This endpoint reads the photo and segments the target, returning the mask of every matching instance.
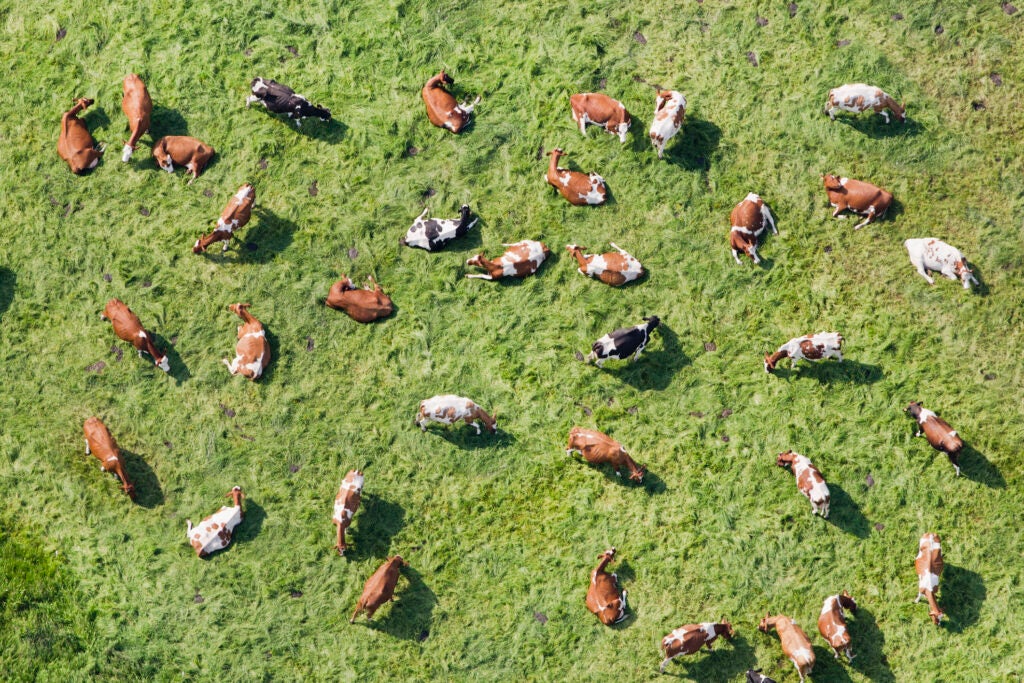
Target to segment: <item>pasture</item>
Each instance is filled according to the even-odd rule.
[[[1018,681],[1024,676],[1021,507],[1024,430],[1024,158],[1021,153],[1022,14],[995,2],[868,1],[830,2],[362,2],[105,3],[0,1],[0,49],[7,79],[0,93],[0,675],[4,680],[658,680],[659,639],[683,623],[729,618],[738,637],[669,665],[668,674],[692,681],[735,681],[754,666],[780,681],[798,680],[777,639],[756,630],[766,611],[793,616],[811,636],[818,662],[811,681]],[[879,184],[896,197],[887,217],[854,233],[854,219],[832,220],[818,174],[830,172]],[[521,239],[541,239],[553,252],[537,274],[517,283],[466,280],[465,259]],[[640,486],[564,454],[571,426],[597,428],[619,440],[650,473]],[[910,266],[902,240],[931,235],[965,253],[983,286],[971,292],[941,277],[932,288]],[[257,384],[229,375],[221,362],[235,347],[234,302],[248,302],[267,329],[274,360]],[[762,195],[781,231],[762,240],[760,266],[734,264],[727,245],[729,210],[750,191]],[[418,401],[441,392],[466,395],[498,415],[498,435],[433,425],[425,435],[412,424]],[[55,152],[60,117],[78,96],[96,99],[83,118],[108,151],[96,170],[76,178]],[[246,489],[245,518],[228,550],[199,561],[185,539],[185,523],[214,513],[234,484]],[[392,317],[363,327],[321,302],[342,271],[359,283],[372,273],[397,305]],[[293,124],[243,103],[255,75],[276,79],[332,110],[335,122]],[[584,366],[573,357],[605,333],[654,313],[663,321],[639,362]],[[908,122],[886,125],[878,115],[822,114],[828,88],[858,80],[878,85],[907,105]],[[638,257],[650,274],[619,290],[579,275],[565,244],[603,251],[611,240]],[[472,125],[457,137],[428,123],[418,89],[443,66],[460,100],[481,94]],[[602,174],[613,198],[602,208],[572,207],[543,182],[548,149],[566,149],[563,166]],[[624,623],[606,629],[583,607],[589,573],[610,545],[631,612]],[[761,357],[792,337],[825,329],[843,334],[845,360],[764,373]],[[397,244],[421,209],[452,218],[464,202],[481,218],[469,235],[435,254]],[[170,375],[139,358],[97,315],[112,296],[125,300],[170,353]],[[569,94],[600,90],[622,101],[634,117],[626,144],[592,126],[583,139],[569,115]],[[254,217],[227,254],[189,251],[243,181],[256,185]],[[134,505],[83,451],[82,422],[98,414],[118,440],[140,495]],[[946,562],[938,597],[950,620],[937,629],[915,599],[917,538],[928,530],[941,535]],[[195,184],[160,171],[149,154],[155,136],[192,134],[218,151]],[[839,664],[814,627],[823,599],[847,588],[862,608],[849,619],[856,659]],[[144,78],[155,105],[152,130],[126,165],[120,80],[132,71]],[[408,560],[394,603],[350,627],[347,620],[369,574],[394,553]],[[774,456],[790,448],[811,457],[832,488],[831,518],[818,519]],[[965,438],[961,478],[901,411],[913,399],[938,412]],[[689,102],[685,124],[659,161],[647,138],[657,85],[683,91]],[[332,551],[331,505],[342,477],[361,466],[367,481],[344,559]]]

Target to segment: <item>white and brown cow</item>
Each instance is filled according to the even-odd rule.
[[[478,217],[471,218],[470,206],[465,204],[460,207],[460,217],[455,219],[448,219],[426,218],[429,212],[429,208],[425,208],[421,214],[415,219],[401,243],[407,246],[420,248],[430,251],[439,250],[452,240],[465,235],[478,222]]]
[[[221,359],[232,375],[240,374],[244,377],[254,380],[258,379],[269,364],[271,359],[271,352],[264,328],[260,321],[250,314],[248,310],[251,304],[235,303],[228,308],[243,320],[243,324],[237,328],[236,356],[233,360]]]
[[[593,277],[611,286],[619,286],[637,279],[643,276],[645,272],[643,267],[637,259],[613,243],[608,243],[617,252],[608,252],[601,254],[583,254],[586,248],[573,244],[567,245],[566,248],[579,264],[578,272],[584,275]]]
[[[365,609],[367,616],[367,620],[371,619],[377,610],[393,598],[401,568],[409,565],[401,556],[396,555],[387,559],[366,582],[360,598],[350,619],[350,623],[354,623],[357,616]]]
[[[749,256],[755,264],[759,264],[760,260],[757,254],[757,247],[760,236],[769,224],[774,234],[778,233],[772,214],[759,195],[750,192],[744,200],[737,204],[733,209],[730,216],[731,228],[729,239],[732,254],[737,264],[742,264],[737,254],[742,251]]]
[[[137,146],[141,136],[148,132],[150,127],[153,104],[145,84],[137,74],[130,74],[123,79],[123,90],[122,109],[127,119],[131,135],[124,145],[121,158],[122,162],[128,162]]]
[[[778,455],[776,463],[779,467],[791,466],[795,477],[798,490],[812,503],[812,514],[819,514],[823,519],[829,516],[830,494],[828,487],[821,473],[806,456],[788,450]]]
[[[553,187],[570,203],[577,206],[598,205],[603,204],[607,197],[607,190],[604,179],[599,175],[593,172],[588,174],[559,167],[557,162],[566,153],[560,148],[556,148],[548,153],[551,157],[545,179]]]
[[[103,311],[100,315],[101,319],[111,321],[116,336],[125,341],[132,343],[141,358],[144,351],[150,355],[155,365],[165,372],[169,372],[169,362],[166,354],[157,349],[152,340],[152,335],[144,329],[139,319],[126,304],[116,298],[108,301]]]
[[[212,244],[218,241],[224,241],[222,251],[226,251],[235,232],[245,226],[249,222],[255,197],[254,187],[249,183],[245,183],[231,198],[218,219],[217,224],[213,232],[198,239],[192,249],[193,253],[203,253]]]
[[[175,164],[185,167],[192,177],[188,184],[192,184],[215,154],[215,149],[195,138],[187,136],[165,136],[156,141],[152,149],[153,157],[161,168],[169,173],[173,173]]]
[[[344,538],[345,531],[351,524],[354,514],[359,508],[364,481],[364,474],[358,470],[353,470],[348,472],[339,489],[334,503],[332,521],[337,526],[336,548],[339,555],[343,556],[346,549]]]
[[[835,113],[840,110],[856,113],[860,113],[870,109],[884,117],[886,124],[890,123],[889,114],[884,110],[889,108],[900,122],[905,122],[906,118],[904,106],[896,102],[894,98],[877,87],[861,83],[853,83],[830,89],[824,110],[829,116],[831,120],[835,120]]]
[[[233,530],[243,520],[243,514],[241,502],[244,497],[242,490],[239,486],[235,486],[226,496],[233,499],[233,506],[223,506],[214,514],[202,520],[199,525],[194,527],[191,520],[187,520],[187,538],[199,557],[203,557],[228,546],[232,539]]]
[[[79,98],[73,107],[62,115],[57,151],[73,173],[78,174],[96,167],[104,151],[103,145],[97,146],[84,121],[78,117],[79,113],[93,104],[94,100],[86,98]]]
[[[437,422],[449,425],[461,420],[475,428],[478,435],[482,432],[478,420],[482,421],[490,433],[494,434],[497,430],[496,419],[487,413],[478,405],[470,399],[454,395],[438,395],[420,402],[415,422],[425,433],[428,422]]]
[[[822,178],[829,202],[834,208],[833,217],[843,219],[847,217],[838,215],[845,210],[866,216],[865,220],[854,226],[855,230],[863,227],[884,215],[891,204],[893,198],[892,194],[870,183],[829,174],[824,174]]]
[[[580,453],[588,463],[596,465],[608,464],[613,467],[617,476],[621,476],[621,472],[628,471],[630,481],[642,482],[646,469],[643,465],[639,465],[633,460],[620,443],[603,433],[595,430],[573,427],[570,431],[565,454]]]
[[[378,319],[386,317],[392,313],[394,309],[393,302],[371,275],[367,276],[372,286],[360,289],[356,287],[351,279],[342,274],[341,279],[332,286],[325,301],[327,306],[337,310],[342,310],[357,322],[368,323]]]
[[[798,360],[818,361],[829,358],[836,358],[839,362],[843,360],[841,351],[843,338],[840,334],[832,332],[819,332],[790,340],[778,348],[774,354],[765,354],[764,361],[765,372],[771,373],[779,360],[787,357],[791,359],[791,367],[795,368]]]
[[[421,92],[426,108],[428,117],[432,124],[438,127],[446,128],[454,133],[459,133],[469,122],[474,108],[480,101],[480,95],[471,103],[466,102],[459,104],[454,97],[443,86],[453,84],[453,79],[443,71],[427,81]]]
[[[654,118],[649,132],[649,136],[660,160],[663,156],[663,151],[667,141],[677,134],[683,123],[686,111],[687,103],[686,99],[682,93],[675,91],[662,91],[657,92]]]
[[[601,93],[583,93],[571,95],[570,102],[573,119],[579,127],[581,134],[586,135],[586,127],[587,123],[603,126],[607,132],[618,136],[621,143],[626,143],[626,136],[631,124],[631,117],[621,102]]]
[[[970,289],[971,283],[978,285],[978,280],[974,277],[973,272],[967,265],[965,258],[959,250],[940,240],[931,237],[910,239],[905,240],[904,245],[908,252],[910,260],[918,272],[930,285],[934,285],[934,280],[927,272],[938,272],[950,280],[961,280],[964,289]]]
[[[621,328],[603,336],[593,343],[591,352],[586,358],[587,363],[594,361],[598,367],[602,367],[605,361],[609,359],[621,360],[633,356],[633,362],[637,360],[649,341],[651,333],[660,323],[658,316],[644,317],[642,324],[627,328]]]
[[[666,667],[672,660],[681,655],[687,655],[697,653],[703,646],[710,652],[712,648],[712,644],[720,635],[730,640],[735,636],[734,629],[729,622],[723,620],[719,622],[706,622],[699,624],[687,624],[674,630],[663,638],[661,642],[661,648],[665,656],[660,666],[660,670],[663,674]]]
[[[586,606],[605,626],[610,626],[625,619],[627,606],[627,591],[619,589],[617,575],[606,571],[607,565],[613,560],[617,550],[613,546],[599,556],[599,564],[591,573],[590,583],[586,597]]]
[[[474,266],[486,270],[487,274],[466,274],[467,278],[494,280],[506,277],[515,277],[522,278],[536,273],[540,266],[550,254],[549,247],[538,241],[524,240],[517,243],[509,244],[501,244],[507,249],[500,258],[493,260],[485,258],[482,252],[466,260],[466,266]]]
[[[857,604],[847,591],[845,590],[839,594],[828,597],[824,602],[818,621],[818,629],[824,639],[828,641],[837,659],[841,650],[850,662],[855,655],[853,654],[850,635],[847,629],[844,608],[856,614]]]
[[[920,602],[922,595],[926,597],[929,604],[929,616],[937,627],[945,615],[939,608],[935,595],[938,591],[939,580],[944,567],[944,563],[939,536],[933,533],[925,533],[919,541],[919,551],[915,560],[915,569],[919,580],[918,593],[914,603]]]
[[[950,425],[932,411],[922,407],[919,402],[911,402],[904,411],[918,422],[919,428],[914,436],[925,436],[928,442],[934,449],[947,454],[949,461],[955,467],[956,476],[960,476],[959,455],[965,444],[956,431],[952,429]]]
[[[767,634],[771,628],[776,628],[779,634],[782,648],[785,655],[793,663],[799,674],[801,683],[803,683],[805,676],[811,674],[816,660],[810,641],[805,632],[790,618],[782,614],[772,617],[769,612],[761,621],[758,629]]]
[[[100,461],[101,471],[113,473],[120,480],[122,489],[133,501],[136,495],[134,486],[127,476],[121,454],[116,442],[103,422],[98,417],[90,417],[85,422],[83,428],[85,443],[85,454],[91,454]]]

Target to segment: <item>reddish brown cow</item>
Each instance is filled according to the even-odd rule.
[[[367,323],[386,317],[392,313],[394,308],[392,300],[385,294],[380,286],[371,275],[367,277],[373,286],[360,289],[356,287],[351,279],[342,274],[341,279],[332,286],[325,302],[327,306],[347,313],[350,317],[358,322]]]
[[[730,214],[731,228],[729,239],[732,254],[738,265],[742,263],[737,254],[742,251],[749,256],[755,264],[759,264],[760,260],[757,254],[758,239],[769,224],[774,234],[778,233],[774,220],[768,208],[764,203],[760,196],[754,193],[749,193],[746,198],[735,206]]]
[[[185,167],[192,176],[188,184],[192,184],[215,154],[215,150],[198,139],[187,136],[165,136],[156,141],[152,150],[153,157],[161,168],[169,173],[173,173],[175,164]]]
[[[630,481],[642,482],[646,471],[645,467],[636,463],[628,454],[620,443],[601,432],[577,427],[573,427],[570,431],[568,443],[566,449],[567,455],[579,452],[588,463],[596,465],[609,464],[614,468],[617,476],[621,476],[621,472],[628,470]]]
[[[841,650],[850,662],[855,655],[852,651],[851,638],[846,626],[844,607],[856,614],[857,604],[846,590],[841,593],[830,597],[825,600],[818,621],[818,629],[821,634],[829,643],[837,659]]]
[[[343,556],[346,548],[344,540],[344,532],[350,525],[354,515],[360,504],[364,480],[363,474],[358,470],[353,470],[348,473],[340,486],[334,504],[332,520],[337,528],[337,538],[335,547],[338,551],[338,554]]]
[[[505,252],[499,259],[493,260],[485,258],[482,252],[465,261],[467,266],[472,265],[486,270],[488,274],[466,274],[467,278],[494,280],[504,277],[525,277],[536,273],[540,266],[550,254],[550,250],[541,242],[530,240],[525,240],[517,243],[501,245],[507,248]]]
[[[939,537],[933,533],[925,533],[919,541],[919,550],[915,562],[915,569],[919,579],[918,593],[915,603],[919,602],[922,595],[926,596],[929,606],[929,614],[934,624],[938,626],[945,615],[939,608],[935,595],[938,590],[939,580],[944,567],[943,557]]]
[[[548,153],[551,157],[548,170],[545,177],[547,182],[560,192],[564,198],[572,204],[579,206],[604,204],[607,192],[604,180],[601,176],[595,173],[587,174],[580,172],[558,167],[558,160],[566,153],[560,148],[556,148]]]
[[[400,573],[400,569],[409,564],[397,555],[387,559],[365,583],[363,592],[350,619],[350,623],[354,623],[357,616],[365,609],[368,619],[372,619],[375,611],[393,598],[394,592]]]
[[[616,548],[612,547],[599,556],[599,563],[592,573],[585,604],[589,610],[596,615],[604,625],[609,626],[622,621],[626,616],[627,602],[626,604],[627,593],[624,589],[620,592],[616,574],[606,572],[605,568],[613,559],[616,553]]]
[[[947,454],[949,460],[954,467],[957,477],[961,472],[959,465],[959,454],[965,445],[957,431],[952,429],[950,425],[942,419],[934,412],[924,408],[917,402],[911,402],[904,411],[918,421],[919,429],[914,436],[924,436],[933,448]]]
[[[846,218],[838,214],[845,210],[868,216],[865,220],[853,227],[859,229],[885,214],[891,203],[893,198],[892,194],[869,183],[848,178],[827,174],[822,176],[825,189],[830,203],[835,209],[832,215],[836,218]]]
[[[767,634],[772,627],[778,630],[783,651],[794,665],[798,672],[802,683],[805,676],[811,673],[816,660],[811,644],[805,632],[790,618],[781,614],[774,617],[767,613],[759,625],[759,630]]]
[[[734,629],[729,622],[723,620],[719,623],[707,622],[699,624],[688,624],[674,630],[662,639],[661,648],[666,656],[659,667],[663,674],[666,667],[676,656],[692,654],[698,652],[701,647],[706,647],[708,651],[712,651],[712,644],[717,637],[723,636],[730,641],[734,636]]]
[[[239,374],[252,380],[258,379],[271,360],[271,352],[262,323],[248,312],[249,304],[236,303],[229,306],[230,310],[243,319],[243,324],[237,328],[236,357],[231,361],[222,358],[223,363],[228,366],[229,372],[233,375]]]
[[[631,124],[631,117],[622,103],[606,95],[599,93],[583,93],[571,95],[570,100],[573,119],[579,127],[581,134],[586,135],[586,124],[591,123],[602,126],[607,132],[619,136],[620,142],[625,143],[627,133]]]
[[[91,417],[84,422],[85,453],[94,455],[100,462],[101,471],[114,473],[121,482],[121,488],[131,499],[135,500],[135,490],[134,486],[127,476],[118,446],[107,428],[99,418]]]
[[[149,131],[153,106],[151,98],[145,85],[141,78],[135,74],[130,74],[123,79],[123,90],[122,109],[127,119],[131,134],[129,139],[125,142],[121,159],[123,163],[129,161],[142,135]]]
[[[192,249],[193,253],[202,253],[213,243],[219,241],[224,242],[222,251],[226,251],[236,230],[241,229],[249,222],[255,197],[254,187],[249,183],[245,183],[231,198],[222,213],[213,232],[198,239]]]
[[[80,98],[73,107],[62,115],[57,151],[69,166],[73,173],[80,174],[86,170],[95,168],[104,151],[103,146],[97,147],[84,121],[79,118],[77,114],[93,104],[94,100],[86,98]]]
[[[428,80],[421,91],[422,97],[425,103],[428,117],[432,124],[439,127],[446,128],[454,133],[458,133],[468,124],[475,105],[480,102],[480,96],[476,98],[472,104],[466,103],[459,104],[453,96],[444,88],[445,84],[452,85],[454,80],[443,71]]]
[[[165,372],[169,372],[169,363],[166,355],[158,350],[152,341],[151,334],[146,332],[137,316],[121,301],[115,298],[108,301],[100,317],[104,320],[110,320],[116,335],[122,340],[132,343],[141,358],[143,350],[150,355],[155,365]]]
[[[584,275],[595,277],[606,284],[613,286],[619,286],[637,279],[643,276],[645,272],[640,262],[630,254],[613,243],[608,244],[617,251],[600,254],[583,254],[586,248],[573,244],[567,245],[566,248],[579,264],[578,271]]]

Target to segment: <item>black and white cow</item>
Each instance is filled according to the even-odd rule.
[[[435,251],[441,249],[452,240],[465,235],[477,222],[478,218],[470,219],[470,209],[468,205],[462,205],[460,209],[460,217],[456,219],[446,219],[426,218],[429,209],[425,209],[408,230],[403,242],[406,246],[423,248],[428,251]]]
[[[760,669],[756,670],[747,670],[746,675],[746,683],[776,683],[774,680],[760,673]]]
[[[331,113],[328,109],[321,106],[311,104],[304,96],[297,94],[289,87],[272,80],[258,77],[251,82],[251,94],[246,101],[247,108],[254,102],[261,102],[268,111],[277,114],[286,114],[290,119],[294,119],[297,127],[301,126],[300,119],[310,117],[317,117],[324,121],[331,121]]]
[[[595,361],[600,368],[607,359],[625,359],[632,355],[634,361],[638,358],[650,339],[650,332],[659,325],[660,321],[657,316],[643,317],[643,324],[627,328],[618,329],[598,339],[592,346],[592,351],[586,358],[586,362]]]

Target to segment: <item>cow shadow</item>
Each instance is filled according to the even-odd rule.
[[[877,139],[895,137],[915,137],[925,129],[920,123],[908,117],[905,122],[901,123],[897,120],[894,115],[890,114],[890,123],[886,124],[884,118],[878,114],[837,116],[834,123],[840,123],[849,127],[864,135]]]
[[[849,665],[872,680],[882,683],[895,683],[895,678],[883,652],[884,640],[884,635],[878,627],[876,619],[873,613],[862,606],[858,606],[858,611],[847,618],[847,626],[851,634],[855,657]]]
[[[879,366],[861,363],[853,360],[845,359],[841,362],[829,360],[812,363],[805,361],[795,369],[787,369],[776,367],[772,374],[786,379],[808,377],[815,379],[822,384],[829,384],[835,382],[847,382],[855,384],[872,384],[883,378],[883,372]]]
[[[95,137],[96,131],[109,128],[111,121],[103,107],[93,105],[79,116],[85,123],[89,131]],[[119,143],[116,147],[122,147]],[[109,146],[114,146],[111,142]]]
[[[652,334],[657,333],[661,339],[661,348],[655,351],[645,350],[637,361],[628,360],[626,366],[616,369],[601,368],[599,369],[634,387],[639,390],[663,390],[669,385],[677,372],[692,361],[683,353],[679,345],[677,336],[673,330],[662,321]]]
[[[165,499],[156,474],[145,460],[137,454],[121,448],[121,456],[127,473],[135,488],[136,495],[134,502],[142,507],[151,509],[164,503]]]
[[[845,656],[841,654],[842,661],[836,659],[831,647],[826,646],[812,645],[816,662],[813,675],[815,679],[835,683],[852,683],[852,680],[846,668],[846,661]]]
[[[168,362],[170,368],[168,373],[175,381],[179,386],[191,378],[191,373],[172,343],[168,340],[158,333],[150,332],[154,340],[155,345],[167,356]]]
[[[670,140],[666,145],[664,156],[668,162],[686,170],[695,171],[706,173],[710,170],[711,158],[717,149],[721,138],[721,129],[713,122],[700,119],[690,118],[685,120],[679,133]]]
[[[358,514],[358,523],[349,529],[351,536],[351,543],[346,551],[346,558],[359,560],[371,557],[386,558],[391,545],[391,539],[404,527],[405,509],[399,504],[390,502],[376,495],[368,495],[362,498]]]
[[[294,234],[298,227],[295,223],[282,217],[270,209],[263,207],[256,207],[253,212],[258,220],[255,226],[247,231],[244,238],[236,241],[234,258],[225,258],[229,252],[221,252],[220,259],[233,260],[242,263],[266,263],[273,260],[292,243]]]
[[[980,269],[974,262],[969,262],[968,265],[977,281],[977,285],[973,285],[972,291],[978,295],[984,297],[989,294],[990,290]]]
[[[259,534],[266,517],[266,513],[263,507],[251,499],[246,497],[243,502],[242,506],[243,510],[243,519],[234,532],[232,536],[232,542],[242,544],[254,540]]]
[[[840,485],[830,482],[828,486],[830,495],[830,513],[827,521],[841,530],[863,540],[870,536],[870,522],[862,513],[858,505]]]
[[[961,468],[961,473],[968,479],[992,488],[1006,488],[1006,483],[1005,479],[997,467],[993,464],[980,452],[966,443],[959,454],[959,464]]]
[[[326,122],[316,118],[306,118],[301,127],[296,128],[290,125],[296,132],[306,137],[333,145],[342,141],[346,136],[348,129],[347,125],[333,118]]]
[[[939,605],[947,616],[946,628],[955,633],[961,633],[979,621],[982,606],[987,596],[984,580],[979,573],[946,562],[941,579]]]
[[[413,641],[424,641],[429,637],[433,611],[437,603],[437,596],[424,582],[421,574],[410,566],[402,568],[401,573],[407,581],[406,588],[396,588],[396,597],[387,615],[379,621],[368,620],[364,623],[370,629],[383,632],[395,638]]]
[[[734,681],[743,676],[747,670],[756,666],[756,656],[753,648],[742,635],[738,634],[728,641],[723,638],[716,640],[710,653],[703,649],[699,659],[685,659],[686,655],[681,655],[666,666],[665,674],[701,682]],[[683,673],[671,673],[673,667],[685,668]]]
[[[16,274],[11,270],[5,267],[0,267],[0,319],[2,319],[3,314],[7,311],[13,301],[17,280]]]
[[[432,429],[428,426],[427,433],[433,433],[447,441],[451,444],[463,450],[475,450],[489,448],[506,448],[516,441],[515,436],[508,432],[498,429],[497,433],[492,434],[481,424],[481,434],[477,435],[474,429],[460,420],[452,426],[441,425],[437,428]]]
[[[153,142],[164,136],[171,135],[179,136],[188,135],[188,127],[186,119],[177,110],[157,105],[154,105],[151,115],[151,122],[149,134],[152,138]]]

